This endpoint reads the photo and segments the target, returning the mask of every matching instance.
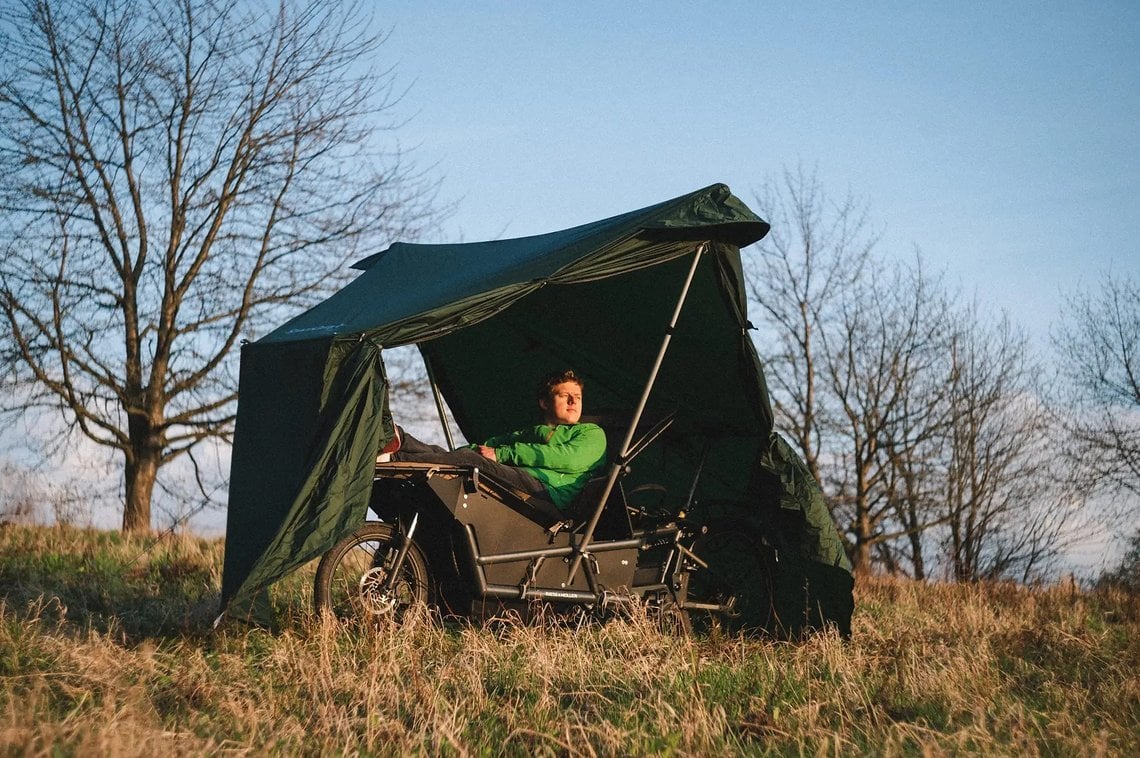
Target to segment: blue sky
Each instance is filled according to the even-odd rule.
[[[376,23],[391,32],[376,66],[396,66],[397,84],[409,88],[398,109],[409,121],[395,133],[419,163],[443,177],[442,197],[459,203],[437,237],[465,241],[547,232],[638,208],[722,181],[749,204],[765,181],[799,165],[815,170],[830,196],[853,194],[869,204],[871,224],[882,229],[881,254],[908,257],[916,247],[954,283],[992,309],[1005,309],[1044,346],[1063,288],[1095,283],[1104,271],[1140,275],[1140,0],[1084,2],[874,2],[852,3],[686,2],[405,2],[377,5]]]
[[[573,2],[392,3],[377,12],[377,21],[392,32],[383,50],[408,92],[401,106],[412,121],[398,132],[422,165],[435,165],[444,178],[443,196],[460,202],[439,237],[467,241],[547,232],[637,208],[722,181],[749,203],[766,180],[799,166],[816,171],[827,194],[837,199],[850,193],[869,205],[871,225],[882,231],[879,253],[901,259],[920,249],[926,262],[992,315],[1004,309],[1049,354],[1048,335],[1064,290],[1097,284],[1103,274],[1140,275],[1140,0],[1081,2]],[[1074,563],[1095,564],[1104,544],[1084,545]]]
[[[901,258],[920,248],[927,261],[990,308],[1008,310],[1016,321],[1043,339],[1063,288],[1096,281],[1104,271],[1138,274],[1140,257],[1135,235],[1140,226],[1140,2],[872,3],[646,3],[427,2],[388,5],[376,17],[392,34],[382,50],[409,91],[400,107],[412,120],[398,133],[421,165],[434,164],[444,178],[443,195],[460,203],[439,236],[470,240],[545,232],[623,212],[722,181],[748,203],[765,180],[799,164],[815,171],[833,198],[852,193],[869,204],[871,225],[884,230],[879,252]]]

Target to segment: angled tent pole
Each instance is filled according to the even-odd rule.
[[[449,450],[456,450],[452,434],[447,419],[446,410],[431,361],[421,351],[421,356],[425,366],[439,417]]]
[[[621,447],[621,453],[611,466],[604,489],[585,530],[575,550],[575,555],[569,570],[567,584],[573,581],[591,542],[595,530],[629,453],[637,426],[643,414],[670,343],[675,328],[701,258],[708,248],[709,242],[702,242],[697,248],[649,377],[645,386]]]

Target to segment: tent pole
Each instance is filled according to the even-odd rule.
[[[707,251],[709,245],[707,241],[701,243],[697,248],[651,372],[623,441],[619,458],[611,466],[604,490],[578,545],[568,574],[567,585],[573,581],[583,558],[590,544],[595,530],[608,499],[622,470],[636,432],[636,428],[643,414],[653,387],[655,383],[697,268],[703,253]]]
[[[455,450],[455,446],[452,434],[447,420],[445,407],[431,361],[421,351],[421,355],[426,369],[436,406],[447,444],[449,450]]]

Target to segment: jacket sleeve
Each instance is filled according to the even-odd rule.
[[[517,443],[529,437],[534,437],[533,433],[528,429],[524,429],[490,437],[480,444],[491,447],[497,448]],[[473,443],[469,446],[474,448],[480,445],[476,443]]]
[[[500,463],[531,468],[539,468],[568,473],[577,473],[589,470],[604,461],[606,449],[605,433],[599,426],[587,423],[566,427],[560,427],[548,443],[538,443],[518,441],[496,447],[496,458]]]

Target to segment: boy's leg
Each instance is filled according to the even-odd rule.
[[[398,427],[398,432],[401,441],[398,449],[393,456],[393,460],[408,460],[403,458],[403,454],[435,453],[446,454],[452,452],[442,447],[428,443],[424,443],[405,431],[402,427]]]
[[[408,448],[406,439],[399,452],[393,455],[393,460],[415,462],[439,463],[450,465],[476,467],[496,478],[532,496],[549,498],[545,488],[539,480],[519,468],[510,466],[485,458],[472,448],[460,448],[454,451],[448,451],[433,445],[427,445],[416,440],[412,448]]]

